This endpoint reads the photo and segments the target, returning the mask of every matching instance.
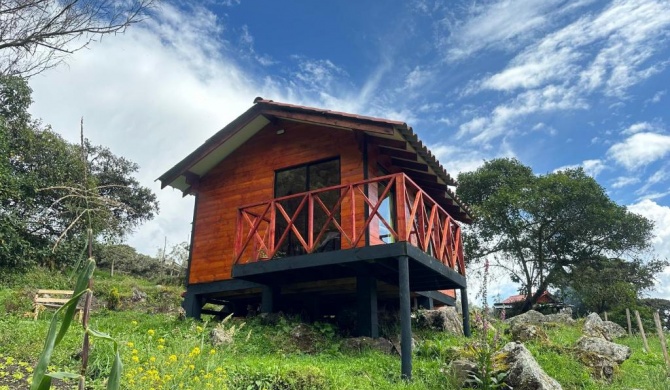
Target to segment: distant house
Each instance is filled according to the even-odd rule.
[[[565,307],[570,306],[557,299],[547,291],[544,291],[533,307],[533,309],[538,309],[552,311],[557,311]],[[520,306],[526,299],[526,295],[520,294],[511,296],[502,301],[503,302],[494,303],[493,307],[495,312],[498,313],[503,310],[509,310]]]

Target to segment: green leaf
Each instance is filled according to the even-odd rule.
[[[62,379],[78,379],[82,376],[81,375],[73,373],[67,372],[53,372],[55,373],[51,373],[45,374],[48,376],[52,378],[64,380]]]
[[[120,387],[122,371],[123,366],[120,357],[117,344],[115,342],[115,358],[111,369],[107,387],[108,390],[118,390]]]
[[[90,257],[85,267],[80,274],[76,283],[74,293],[72,299],[57,311],[57,312],[67,307],[60,330],[56,339],[56,345],[60,342],[65,335],[74,317],[77,308],[77,304],[80,298],[86,291],[90,280],[95,269],[95,261]],[[74,304],[70,305],[73,300],[74,300]]]
[[[98,331],[91,328],[88,328],[87,331],[89,334],[97,338],[99,338],[114,342],[116,341],[109,335],[109,334]]]

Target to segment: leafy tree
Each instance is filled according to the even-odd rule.
[[[0,152],[3,156],[0,164],[0,265],[16,265],[40,262],[59,263],[67,257],[72,259],[67,250],[68,243],[77,241],[62,239],[83,234],[88,226],[101,235],[109,238],[122,236],[144,221],[151,219],[158,210],[156,198],[150,189],[142,186],[133,176],[139,168],[136,164],[122,157],[115,156],[109,149],[84,142],[82,146],[69,143],[49,128],[30,118],[27,109],[31,101],[30,96],[31,91],[24,80],[17,77],[0,76]],[[58,241],[63,242],[63,251],[51,254],[51,248]]]
[[[0,2],[0,75],[19,75],[27,77],[59,64],[67,55],[84,48],[91,42],[106,35],[124,32],[127,27],[141,20],[153,4],[154,0],[134,0],[122,1],[100,0],[8,0]]]
[[[661,319],[662,325],[666,330],[670,330],[670,300],[657,298],[648,298],[640,300],[640,304],[650,308],[654,311],[658,311]]]
[[[654,276],[661,271],[669,264],[665,261],[655,260],[646,262],[636,259],[628,261],[616,258],[612,259],[604,257],[600,257],[591,261],[581,263],[574,266],[570,273],[566,273],[555,282],[567,289],[579,304],[581,311],[588,312],[612,312],[616,310],[624,311],[637,306],[638,297],[644,290],[654,286]]]
[[[648,219],[630,212],[610,199],[601,186],[581,169],[569,169],[544,175],[535,175],[532,170],[515,159],[496,159],[487,162],[477,170],[459,175],[458,195],[472,207],[477,218],[467,233],[465,244],[466,253],[471,262],[491,258],[493,264],[508,271],[513,281],[522,284],[521,292],[529,297],[524,304],[523,311],[529,310],[547,287],[559,281],[561,275],[570,274],[579,267],[607,256],[620,256],[640,253],[649,248],[653,224]]]

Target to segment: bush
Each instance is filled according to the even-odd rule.
[[[252,369],[246,366],[243,370],[231,373],[229,387],[230,389],[251,390],[319,390],[331,388],[325,376],[317,367],[309,366],[298,369],[280,369],[275,367],[273,370],[264,372],[260,371],[256,368]]]

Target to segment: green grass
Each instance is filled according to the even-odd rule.
[[[469,340],[443,333],[424,330],[415,331],[415,337],[420,341],[413,360],[413,381],[408,383],[400,379],[400,357],[372,351],[344,353],[339,350],[343,341],[331,325],[311,325],[316,335],[314,354],[305,354],[291,338],[290,332],[297,323],[295,319],[282,319],[274,325],[266,325],[259,318],[230,320],[222,326],[229,331],[234,324],[236,331],[233,345],[213,347],[209,340],[209,333],[218,323],[178,319],[173,309],[178,304],[181,287],[159,286],[144,280],[120,276],[111,277],[105,272],[97,272],[94,281],[94,291],[102,298],[114,287],[121,296],[120,310],[108,310],[101,306],[92,311],[91,323],[94,329],[110,333],[120,344],[124,366],[123,386],[127,389],[192,388],[241,389],[456,389],[452,378],[444,372],[448,361],[463,356],[462,348]],[[612,385],[592,379],[589,370],[579,362],[572,348],[581,334],[581,322],[574,326],[551,326],[546,329],[550,342],[532,342],[525,344],[546,372],[560,382],[564,389],[670,389],[670,381],[666,373],[658,339],[650,336],[651,352],[643,352],[641,339],[634,337],[619,339],[618,343],[630,346],[633,351],[632,357],[622,364]],[[0,315],[0,386],[2,390],[2,376],[26,377],[26,367],[34,365],[43,345],[51,313],[45,313],[36,321],[23,317],[23,311],[30,311],[31,291],[40,288],[72,288],[67,276],[42,270],[0,280],[0,305],[13,309]],[[79,366],[78,353],[83,335],[80,327],[74,326],[56,350],[52,360],[53,368],[76,372]],[[112,346],[104,341],[94,340],[88,373],[89,385],[96,389],[104,388],[106,376],[111,366]],[[134,287],[148,293],[147,301],[140,304],[129,302]],[[506,326],[498,323],[494,326],[502,332]],[[14,365],[5,364],[9,357]]]

